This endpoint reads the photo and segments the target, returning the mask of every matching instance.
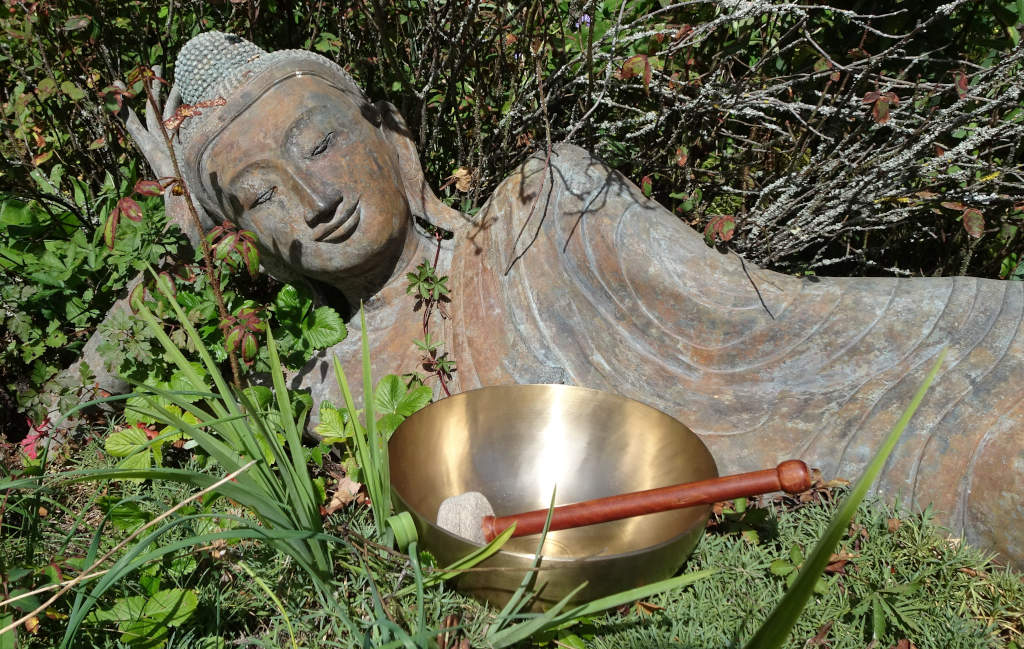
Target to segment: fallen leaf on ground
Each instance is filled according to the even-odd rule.
[[[325,514],[331,514],[339,510],[349,503],[356,499],[363,484],[351,480],[348,476],[342,476],[338,481],[338,486],[329,503],[325,510]]]
[[[833,625],[834,621],[828,621],[820,627],[818,631],[814,637],[807,641],[806,646],[816,646],[821,645],[830,646],[826,643],[826,639],[829,632]]]
[[[645,601],[639,601],[634,605],[638,613],[646,615],[651,615],[657,611],[663,610],[665,608]]]

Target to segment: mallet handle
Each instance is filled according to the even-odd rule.
[[[810,473],[804,461],[788,460],[774,468],[596,499],[553,508],[550,531],[579,527],[631,517],[687,507],[707,504],[782,490],[793,494],[808,489],[811,484]],[[481,520],[485,538],[488,542],[514,523],[516,527],[512,537],[541,533],[549,510],[540,509],[533,511],[501,517],[486,516]]]

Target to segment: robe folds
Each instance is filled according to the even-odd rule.
[[[996,551],[1020,567],[1024,557],[1024,283],[970,278],[797,278],[762,269],[735,254],[707,247],[704,238],[596,157],[572,145],[558,145],[549,157],[537,153],[501,184],[477,216],[476,226],[459,233],[440,255],[439,270],[448,274],[453,296],[446,319],[435,316],[457,370],[448,388],[453,392],[507,383],[566,383],[618,393],[656,407],[685,423],[706,442],[722,474],[768,468],[788,458],[800,458],[829,478],[856,479],[911,400],[943,346],[949,353],[936,379],[876,483],[878,494],[922,508],[931,504],[937,521],[979,546]],[[419,355],[410,340],[422,336],[420,317],[396,288],[384,291],[368,305],[368,327],[376,373],[415,371]],[[358,330],[351,326],[349,338],[308,365],[298,380],[321,398],[340,403],[327,360],[336,351],[358,377]]]

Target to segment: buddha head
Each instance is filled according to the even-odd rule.
[[[192,104],[224,97],[224,105],[203,109],[201,115],[186,120],[180,132],[183,167],[182,172],[192,194],[206,214],[205,228],[225,220],[256,233],[265,264],[332,284],[352,299],[386,278],[413,235],[413,213],[421,217],[436,200],[425,187],[414,146],[398,113],[387,103],[370,104],[352,79],[335,63],[315,53],[296,49],[269,53],[237,36],[209,31],[195,37],[182,48],[177,60],[175,81],[184,103]]]

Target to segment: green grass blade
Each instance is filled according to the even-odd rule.
[[[881,471],[909,421],[917,409],[940,368],[947,352],[945,347],[939,355],[918,391],[861,476],[831,521],[827,529],[803,564],[795,581],[769,616],[746,645],[744,649],[774,649],[783,645],[813,592],[814,588],[832,553],[845,534],[849,523],[870,487]]]
[[[189,338],[193,343],[210,377],[213,381],[225,405],[229,407],[234,405],[232,397],[233,393],[227,382],[223,377],[216,363],[203,343],[201,337],[175,299],[164,291],[158,280],[155,287],[162,294],[174,311],[179,323]],[[193,385],[204,385],[205,383],[198,375],[195,370],[180,351],[168,337],[147,307],[142,303],[139,310],[139,314],[144,316],[153,332],[178,366]],[[150,267],[150,274],[156,279],[155,271]]]
[[[298,649],[292,624],[286,609],[280,600],[261,578],[260,578],[242,561],[235,562],[264,592],[270,599],[281,615],[285,622],[293,649]]]
[[[390,474],[386,446],[379,437],[376,426],[376,418],[374,408],[374,393],[372,379],[371,361],[366,323],[365,312],[361,304],[360,314],[363,386],[363,398],[365,417],[365,428],[369,451],[369,466],[363,466],[364,474],[371,475],[376,493],[371,494],[374,519],[379,534],[386,530],[386,520],[391,511]]]
[[[581,605],[559,616],[552,620],[552,626],[557,626],[568,622],[574,619],[587,616],[665,592],[686,586],[716,574],[719,570],[711,568],[674,577],[607,596]]]
[[[278,405],[279,419],[282,425],[288,450],[290,464],[285,464],[278,460],[280,470],[285,473],[287,468],[294,477],[292,483],[296,490],[291,494],[294,503],[302,513],[308,525],[319,524],[319,504],[306,464],[304,451],[287,390],[277,349],[272,333],[267,329],[267,345],[270,358],[271,373]]]
[[[546,518],[530,570],[526,572],[520,585],[497,616],[495,628],[497,629],[504,625],[511,617],[519,613],[526,601],[527,596],[531,590],[531,586],[541,562],[543,548],[550,525],[555,505],[556,491],[557,487],[553,488]]]
[[[497,649],[514,644],[529,637],[550,625],[560,612],[576,594],[586,586],[588,582],[583,582],[577,586],[561,600],[544,613],[531,617],[525,621],[510,627],[503,629],[496,633],[488,636],[489,643]]]

